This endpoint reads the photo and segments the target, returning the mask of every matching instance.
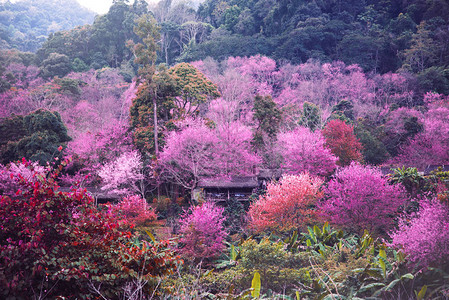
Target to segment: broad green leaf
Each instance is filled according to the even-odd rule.
[[[382,270],[383,277],[386,278],[386,264],[383,258],[381,257],[380,256],[379,263],[379,264]]]
[[[408,273],[406,274],[401,276],[401,280],[408,279],[414,279],[414,275],[410,273]]]
[[[261,297],[260,296],[261,284],[260,276],[259,272],[256,271],[253,278],[252,283],[252,287],[251,285],[252,290],[251,293],[252,297],[257,298]]]
[[[156,242],[156,240],[154,236],[150,231],[146,229],[145,231],[150,238],[153,242]]]
[[[235,261],[237,258],[237,251],[236,253],[234,245],[231,245],[231,254],[230,252],[231,256],[231,259]]]
[[[314,234],[319,238],[321,238],[322,233],[321,232],[321,231],[316,224],[315,226],[314,224],[313,230]]]
[[[390,283],[386,288],[385,291],[389,291],[394,288],[397,283],[401,281],[400,279],[396,279],[391,282]]]
[[[383,279],[383,277],[381,271],[383,270],[379,269],[366,269],[368,270],[363,271],[367,274],[372,277],[379,279]]]
[[[421,300],[424,299],[425,295],[427,291],[427,285],[424,285],[421,289],[417,295],[417,300]]]
[[[366,292],[366,291],[371,289],[376,288],[384,287],[386,285],[383,283],[370,283],[372,284],[365,285],[360,288],[357,293],[361,293]]]

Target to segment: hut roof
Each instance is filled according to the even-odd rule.
[[[198,183],[197,187],[202,188],[255,188],[259,186],[258,182],[257,177],[253,176],[246,177],[242,177],[220,178],[201,178]]]

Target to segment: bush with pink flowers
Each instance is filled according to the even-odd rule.
[[[215,257],[224,249],[224,241],[227,236],[227,232],[223,229],[223,223],[225,220],[223,213],[224,209],[217,206],[213,203],[206,202],[201,205],[191,208],[185,212],[180,221],[181,225],[180,232],[182,236],[180,242],[184,244],[184,246],[181,250],[185,257],[196,259],[205,259]]]
[[[418,263],[422,266],[440,266],[448,263],[447,259],[449,256],[449,207],[436,199],[431,200],[423,200],[419,211],[411,215],[404,215],[399,222],[399,228],[390,234],[392,241],[391,245],[402,249],[408,256],[409,260],[413,263]]]
[[[326,190],[327,198],[321,205],[322,213],[323,217],[333,224],[351,231],[361,232],[365,229],[378,233],[387,231],[393,224],[394,218],[400,208],[404,203],[406,198],[402,187],[389,184],[387,178],[383,177],[380,171],[370,167],[361,165],[357,163],[353,163],[349,166],[343,168],[336,172],[335,178],[330,181]]]

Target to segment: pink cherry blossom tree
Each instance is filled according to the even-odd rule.
[[[330,175],[336,168],[337,157],[332,154],[330,149],[325,147],[325,141],[320,131],[312,132],[309,128],[303,127],[298,127],[295,130],[279,134],[278,141],[278,148],[284,160],[282,167],[287,169],[290,174],[298,174],[307,172],[313,175],[324,176]]]
[[[19,189],[23,189],[22,182],[24,181],[33,184],[39,180],[38,176],[45,176],[49,169],[39,165],[38,162],[29,162],[28,164],[11,162],[8,166],[4,166],[0,164],[0,193],[1,195],[13,197]]]
[[[219,124],[214,131],[218,139],[218,143],[215,145],[216,157],[215,163],[218,169],[218,175],[225,176],[241,176],[254,174],[256,166],[260,164],[261,160],[251,149],[252,132],[250,128],[237,121]]]
[[[217,206],[213,203],[206,202],[198,206],[192,207],[181,216],[180,220],[181,226],[180,230],[181,236],[180,242],[184,244],[183,248],[181,248],[181,251],[186,258],[192,259],[200,259],[216,257],[225,247],[224,243],[227,233],[222,225],[225,220],[223,216],[224,209]]]
[[[144,167],[140,154],[136,150],[124,153],[116,159],[103,165],[98,172],[99,177],[102,179],[103,184],[102,189],[118,195],[130,195],[138,192],[144,199],[147,185],[145,180]]]
[[[408,259],[414,264],[418,264],[423,267],[432,266],[441,266],[441,264],[447,263],[447,258],[449,255],[449,210],[448,206],[436,199],[430,200],[422,200],[420,204],[420,208],[418,212],[411,215],[405,215],[400,219],[398,229],[394,231],[390,234],[392,241],[391,245],[402,250],[408,255]]]
[[[97,170],[105,164],[118,158],[123,153],[132,152],[134,148],[132,144],[132,140],[126,126],[116,123],[107,126],[96,132],[86,131],[79,132],[71,142],[69,142],[65,154],[72,158],[72,162],[67,166],[68,171],[61,177],[65,185],[71,185],[75,182],[81,180],[85,184],[91,185],[96,183],[96,179]],[[82,126],[82,121],[79,126]]]
[[[434,107],[431,107],[425,115],[424,122],[424,130],[416,135],[410,142],[402,147],[398,156],[393,161],[392,163],[408,165],[419,167],[425,167],[429,165],[442,165],[449,164],[449,106],[438,106]]]
[[[162,167],[164,172],[169,179],[187,189],[193,190],[196,186],[200,176],[214,176],[217,172],[217,167],[214,162],[217,155],[215,151],[218,139],[212,130],[205,125],[201,120],[188,120],[181,124],[181,130],[172,132],[167,136],[166,145],[160,155],[159,162]]]
[[[249,225],[252,230],[256,232],[260,232],[270,230],[279,230],[281,231],[302,228],[316,221],[317,212],[313,207],[322,196],[321,186],[323,181],[306,173],[296,175],[284,175],[278,183],[274,182],[267,185],[267,194],[259,197],[259,199],[251,205],[248,213],[249,219]]]
[[[240,123],[236,122],[217,124],[215,129],[210,128],[205,125],[204,120],[198,119],[196,120],[186,120],[181,126],[180,130],[172,132],[167,138],[166,145],[159,158],[159,162],[170,180],[188,189],[192,190],[195,188],[200,177],[225,177],[252,174],[260,161],[259,157],[251,151],[250,147],[251,133],[250,129]]]
[[[360,233],[365,229],[375,233],[384,233],[392,227],[394,218],[397,214],[399,209],[404,203],[406,199],[404,191],[401,186],[389,184],[387,178],[383,177],[381,172],[373,168],[355,163],[350,164],[352,165],[339,169],[336,174],[335,178],[330,181],[326,190],[327,199],[319,206],[322,212],[322,216],[331,223],[348,230]]]
[[[143,198],[139,195],[129,195],[121,198],[119,202],[110,206],[110,212],[118,217],[118,219],[123,219],[138,226],[143,226],[147,225],[153,221],[157,219],[157,215],[153,208],[148,204],[145,198]]]

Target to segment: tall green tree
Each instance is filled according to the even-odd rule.
[[[282,112],[274,101],[271,96],[262,96],[258,95],[255,97],[253,110],[254,114],[253,117],[258,124],[253,136],[252,144],[258,154],[263,158],[265,167],[274,168],[279,167],[279,159],[276,155],[274,150],[280,128],[280,125],[282,121]]]
[[[300,125],[307,127],[312,131],[314,131],[320,127],[321,123],[321,115],[320,110],[318,106],[312,103],[308,102],[304,102],[303,107],[303,109],[299,122]]]
[[[142,42],[135,44],[131,42],[129,47],[132,47],[135,57],[135,62],[140,66],[138,71],[140,84],[137,94],[130,109],[131,121],[131,127],[134,131],[134,140],[138,148],[143,152],[149,154],[153,154],[157,157],[159,153],[159,114],[164,112],[158,109],[158,105],[169,96],[174,96],[176,91],[174,82],[170,78],[164,67],[157,72],[155,64],[157,58],[157,54],[158,47],[157,42],[160,37],[160,29],[155,20],[152,16],[147,14],[140,17],[137,21],[137,25],[134,29],[135,33],[142,39]],[[148,137],[152,136],[152,142]]]
[[[418,25],[416,34],[413,34],[412,39],[412,44],[410,48],[405,50],[404,53],[405,63],[403,64],[403,68],[409,69],[414,72],[423,72],[426,68],[435,63],[438,57],[437,50],[437,46],[435,42],[432,37],[432,33],[427,27],[424,21]]]
[[[214,99],[220,96],[220,94],[216,85],[208,79],[197,69],[193,65],[186,63],[180,63],[169,69],[168,72],[176,84],[176,89],[177,95],[174,99],[177,111],[177,117],[182,119],[188,116],[196,115],[199,111],[201,105],[206,103],[209,100]]]

